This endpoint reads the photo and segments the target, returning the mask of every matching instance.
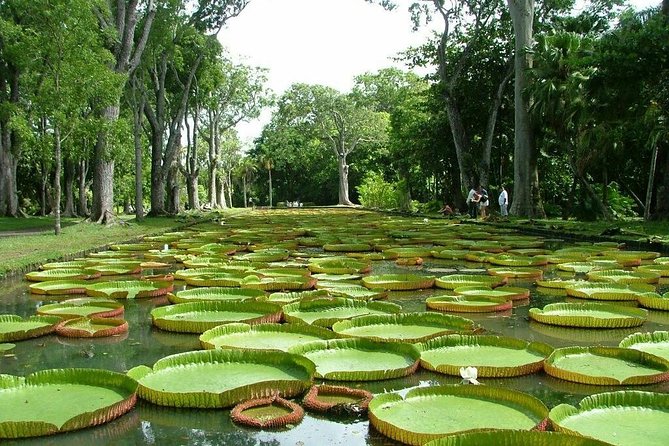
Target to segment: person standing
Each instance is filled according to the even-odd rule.
[[[481,218],[487,218],[487,209],[489,205],[489,199],[487,190],[480,185],[477,192],[479,196],[479,202],[478,206]]]
[[[481,197],[477,192],[475,188],[472,186],[469,192],[467,197],[466,202],[468,206],[468,212],[471,218],[476,218],[478,209],[478,204]]]
[[[502,189],[500,195],[499,193],[498,204],[499,202],[501,216],[506,217],[508,217],[508,193],[503,184],[500,189]]]

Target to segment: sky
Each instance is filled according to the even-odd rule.
[[[229,51],[234,60],[250,65],[268,68],[268,85],[278,96],[294,83],[322,84],[346,93],[350,90],[355,76],[392,66],[404,68],[400,62],[394,62],[391,58],[405,49],[425,42],[430,33],[430,28],[441,25],[438,20],[414,33],[407,9],[412,0],[397,0],[400,6],[392,11],[386,11],[378,5],[368,3],[364,0],[252,0],[239,16],[231,19],[219,35],[219,39]],[[270,119],[271,113],[268,109],[257,120],[236,126],[243,144],[250,145]],[[638,9],[661,4],[661,0],[631,0],[631,4]]]

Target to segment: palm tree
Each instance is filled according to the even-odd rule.
[[[268,177],[269,199],[269,205],[270,209],[273,205],[272,186],[272,170],[274,167],[274,161],[270,154],[263,154],[260,159],[260,162],[263,168],[267,169],[268,173]]]
[[[241,179],[243,192],[244,207],[248,207],[248,189],[249,183],[253,182],[257,168],[257,166],[252,159],[248,157],[243,157],[240,161],[236,168],[236,172],[237,176]]]

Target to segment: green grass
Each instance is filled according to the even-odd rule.
[[[52,229],[54,219],[38,217],[19,219],[0,219],[0,232],[17,231],[24,229],[38,230],[43,229],[49,232],[39,232],[28,235],[14,235],[0,236],[0,277],[14,271],[22,272],[39,264],[64,258],[80,252],[97,248],[102,248],[109,244],[130,240],[145,235],[161,233],[183,225],[185,219],[166,218],[148,218],[141,222],[137,222],[133,219],[127,221],[127,225],[114,225],[109,227],[76,219],[68,219],[69,224],[63,227],[61,235],[55,236]]]

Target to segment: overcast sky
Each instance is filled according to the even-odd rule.
[[[367,72],[374,72],[389,66],[403,67],[390,59],[408,47],[422,44],[429,34],[429,29],[425,28],[418,32],[412,32],[407,7],[413,0],[399,0],[400,7],[393,11],[385,11],[379,6],[368,3],[364,0],[252,0],[239,16],[231,19],[219,36],[223,45],[227,47],[234,59],[246,64],[268,68],[269,86],[278,96],[295,82],[326,85],[343,92],[350,90],[355,76]],[[270,118],[270,112],[265,112],[259,119],[249,123],[241,123],[237,128],[242,140],[250,144]],[[632,4],[639,8],[661,4],[661,0],[632,0]],[[441,24],[435,20],[436,27]]]

